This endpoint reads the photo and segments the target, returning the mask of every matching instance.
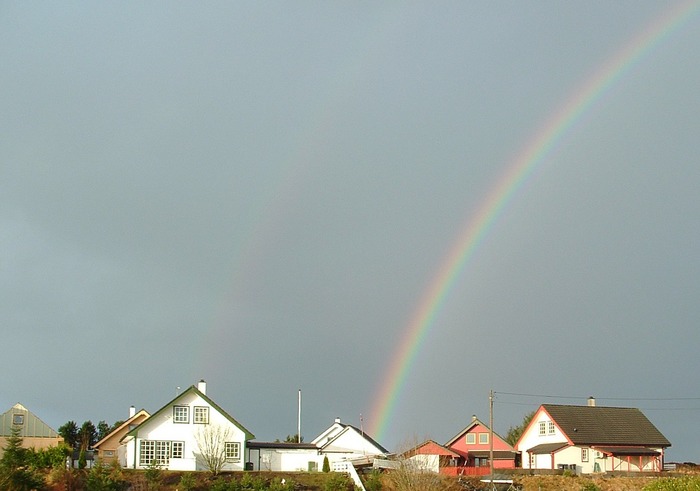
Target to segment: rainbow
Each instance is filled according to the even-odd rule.
[[[700,1],[686,1],[669,10],[634,38],[603,65],[557,110],[552,114],[541,128],[521,150],[508,166],[504,175],[498,180],[457,238],[422,297],[410,321],[374,398],[376,402],[371,413],[371,434],[381,442],[385,437],[388,427],[416,356],[455,282],[504,209],[512,200],[536,169],[571,130],[587,111],[638,62],[662,41],[688,21],[700,6]]]

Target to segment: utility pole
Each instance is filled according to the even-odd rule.
[[[298,391],[298,411],[297,432],[297,443],[301,443],[301,422],[302,400],[302,392],[300,388]]]
[[[493,427],[494,423],[493,404],[493,390],[491,389],[489,393],[489,410],[490,420],[489,427],[490,425],[489,434],[489,458],[490,480],[490,489],[494,489],[494,475],[493,452],[493,438],[494,434]]]

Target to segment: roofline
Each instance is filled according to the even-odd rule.
[[[246,441],[254,439],[254,435],[211,399],[197,388],[196,385],[191,385],[190,387],[180,394],[179,394],[164,405],[157,411],[150,416],[146,421],[147,421],[164,412],[166,408],[179,399],[190,393],[193,393],[199,396],[215,409],[233,424],[244,432]],[[139,428],[143,423],[132,430],[128,432],[125,436],[137,436]]]

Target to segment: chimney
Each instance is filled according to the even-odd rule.
[[[472,422],[476,421],[477,420],[477,416],[476,415],[472,415]]]
[[[202,379],[198,382],[197,387],[197,388],[202,394],[206,395],[206,382]]]
[[[129,409],[129,418],[130,418],[134,417],[136,413],[135,406],[131,405]]]
[[[338,423],[338,425],[341,421],[340,417],[336,417],[335,419],[335,423]]]
[[[593,396],[589,396],[587,403],[587,406],[590,407],[595,407],[596,405],[596,401],[594,397]]]

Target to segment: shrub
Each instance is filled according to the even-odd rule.
[[[354,484],[347,474],[334,472],[335,473],[331,473],[329,477],[324,484],[323,489],[325,491],[345,491],[354,490]]]
[[[328,456],[324,456],[322,467],[322,471],[325,473],[330,472],[330,466]]]
[[[178,490],[187,491],[192,491],[196,484],[196,479],[193,473],[183,473],[180,479],[178,486]]]

